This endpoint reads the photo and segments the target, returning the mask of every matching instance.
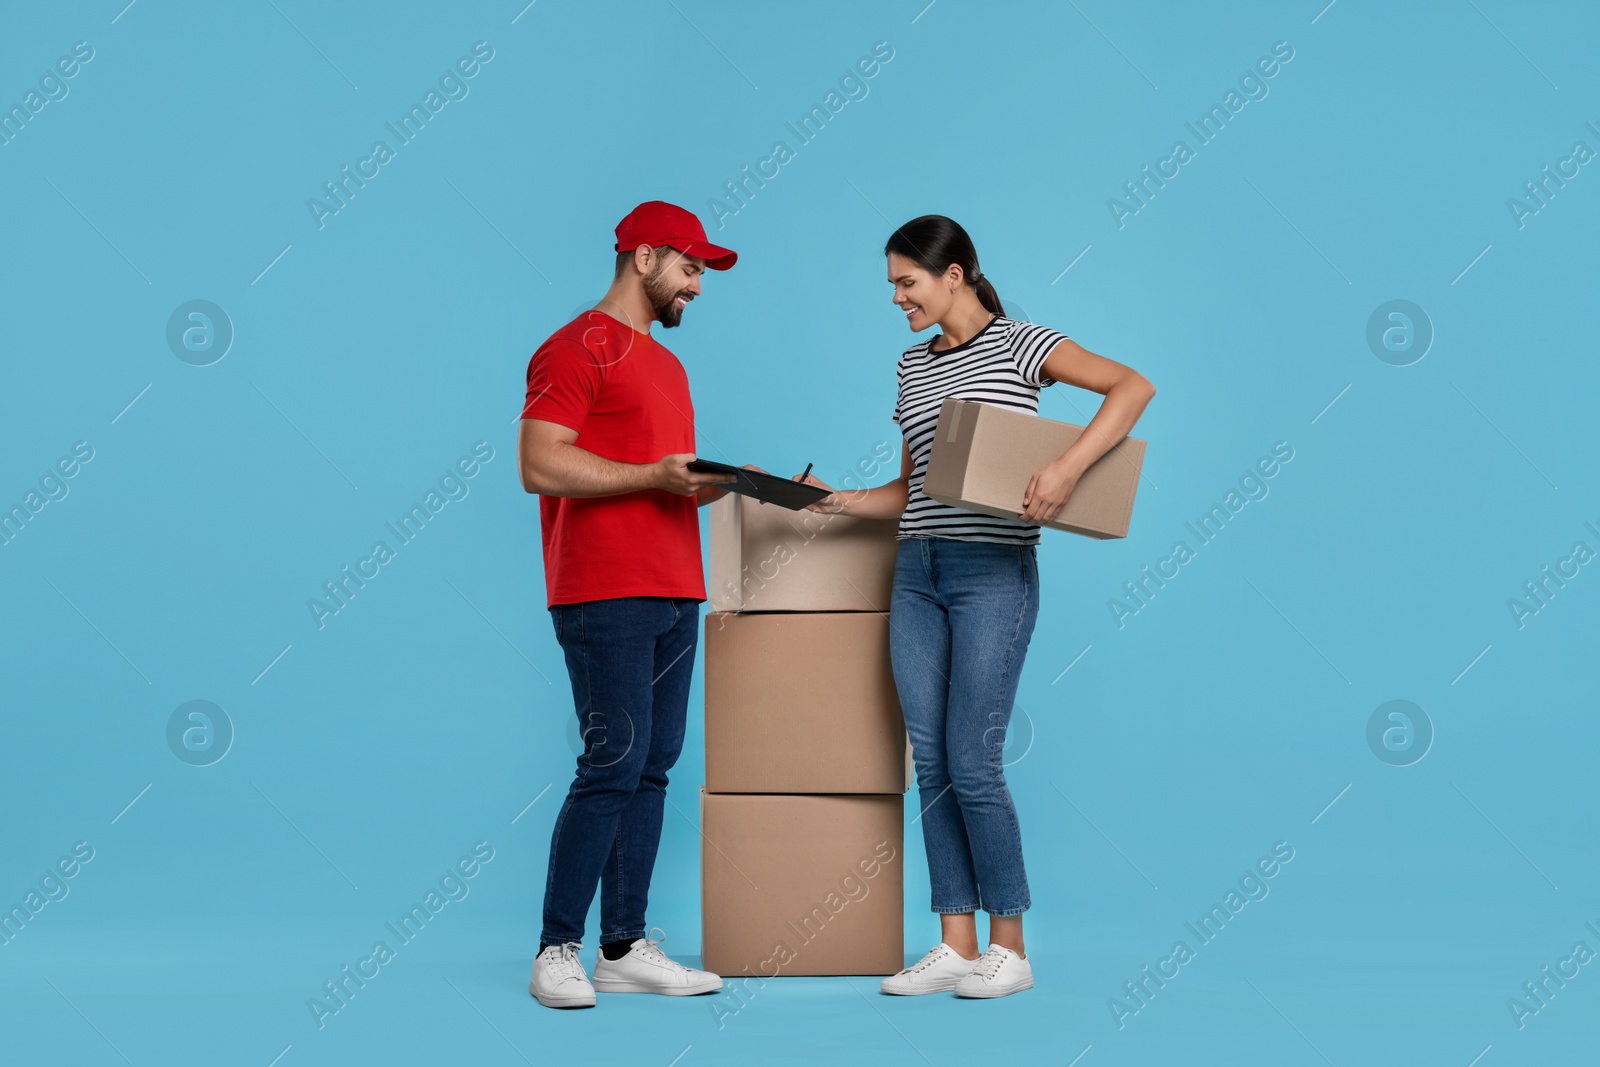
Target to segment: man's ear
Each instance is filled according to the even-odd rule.
[[[634,267],[642,277],[648,277],[654,266],[655,256],[653,247],[646,242],[635,249],[633,263]]]

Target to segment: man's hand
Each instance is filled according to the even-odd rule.
[[[1043,524],[1052,521],[1059,515],[1082,475],[1057,463],[1052,463],[1037,471],[1031,478],[1024,495],[1024,508],[1019,517],[1024,522],[1032,524]]]
[[[727,494],[728,490],[721,485],[713,485],[701,489],[697,495],[697,505],[702,506],[713,503]],[[744,464],[741,469],[762,473],[768,473],[763,469],[752,464]]]
[[[697,472],[689,469],[687,465],[696,458],[694,453],[669,454],[654,464],[655,472],[652,486],[682,496],[694,496],[703,488],[737,482],[737,476],[716,472]]]

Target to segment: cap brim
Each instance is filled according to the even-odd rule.
[[[687,242],[685,247],[680,249],[684,254],[698,257],[705,260],[708,267],[715,270],[726,270],[732,267],[737,260],[737,252],[706,242]]]

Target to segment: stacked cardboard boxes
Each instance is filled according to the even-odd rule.
[[[892,974],[903,966],[903,802],[912,775],[910,753],[890,668],[887,621],[896,547],[894,522],[788,510],[731,493],[711,506],[710,612],[705,623],[706,784],[701,792],[703,967],[725,976]]]

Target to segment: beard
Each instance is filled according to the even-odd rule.
[[[683,310],[676,306],[675,301],[680,295],[692,301],[693,295],[687,291],[672,288],[671,283],[664,278],[664,270],[659,269],[644,279],[644,289],[655,317],[665,328],[673,328],[680,324]]]

